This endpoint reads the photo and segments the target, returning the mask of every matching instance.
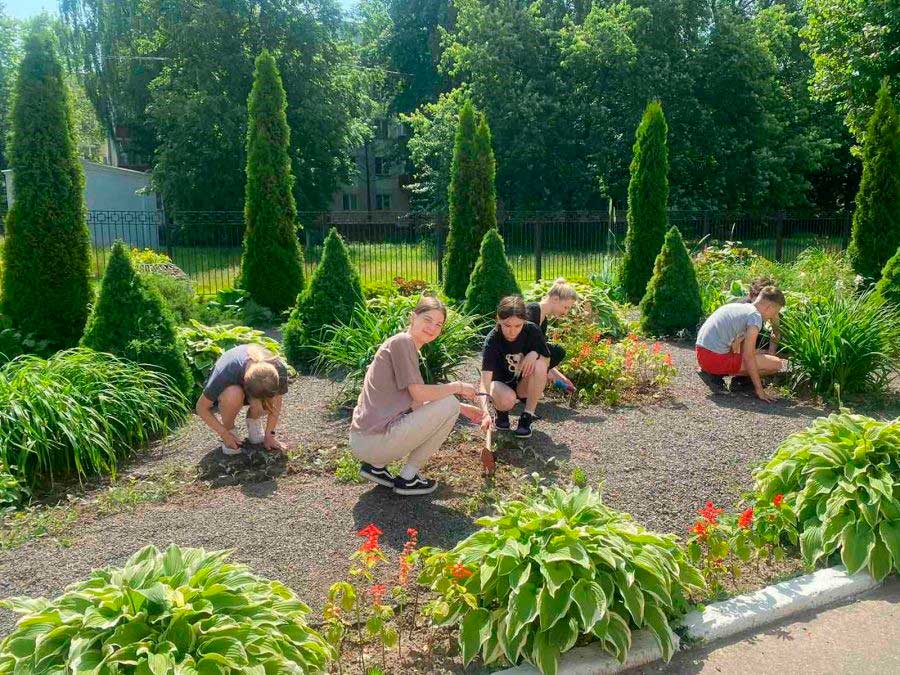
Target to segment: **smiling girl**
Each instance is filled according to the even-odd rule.
[[[486,338],[482,361],[480,392],[489,396],[497,413],[495,423],[497,429],[506,430],[510,429],[509,412],[519,399],[526,401],[524,411],[520,417],[515,432],[518,437],[526,438],[532,435],[531,426],[537,406],[547,382],[550,355],[550,351],[539,327],[529,321],[525,303],[520,296],[509,296],[502,299],[498,306],[495,326]],[[482,420],[482,427],[487,430],[490,418]],[[488,414],[486,395],[483,405],[484,414]]]
[[[447,319],[447,310],[441,301],[433,297],[422,297],[412,312],[408,329],[391,337],[381,345],[367,371],[352,419],[349,439],[352,452],[362,463],[360,475],[368,480],[393,489],[396,494],[417,495],[432,493],[436,488],[436,482],[423,477],[418,473],[449,435],[460,413],[476,422],[481,422],[483,413],[479,407],[459,403],[457,396],[473,400],[476,393],[474,385],[457,381],[446,384],[424,384],[419,365],[419,350],[439,336]],[[406,457],[406,464],[396,478],[388,471],[387,464]]]

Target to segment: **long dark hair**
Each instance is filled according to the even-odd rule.
[[[528,318],[526,306],[522,296],[516,295],[503,297],[498,305],[496,317],[497,323],[503,320],[514,317],[527,321]]]

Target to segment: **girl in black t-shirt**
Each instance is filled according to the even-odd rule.
[[[486,338],[483,353],[480,388],[485,412],[488,412],[486,398],[490,397],[497,412],[495,424],[497,429],[510,429],[509,412],[520,398],[525,401],[525,408],[520,418],[515,432],[517,436],[525,438],[532,435],[531,425],[536,408],[547,382],[550,352],[539,327],[528,321],[526,306],[521,296],[509,296],[502,299],[498,307],[495,326]],[[486,415],[482,424],[486,432],[490,423],[490,416]]]

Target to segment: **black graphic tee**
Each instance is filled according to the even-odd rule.
[[[526,322],[516,339],[508,342],[503,335],[499,326],[495,326],[485,340],[482,363],[482,370],[492,372],[494,381],[508,383],[517,381],[520,377],[520,370],[521,362],[527,354],[533,351],[544,357],[549,357],[550,353],[540,328],[531,322]]]

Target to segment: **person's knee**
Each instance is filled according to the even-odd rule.
[[[540,378],[546,378],[549,368],[547,359],[542,358],[535,362],[534,366],[534,370],[532,376]]]
[[[231,385],[224,389],[218,398],[218,408],[221,415],[230,417],[234,417],[244,404],[244,392],[243,388],[237,385]]]
[[[435,402],[445,414],[446,417],[451,418],[457,417],[460,413],[460,403],[456,397],[452,395],[442,398]]]
[[[499,411],[509,411],[516,405],[516,395],[510,390],[500,390],[494,389],[492,392],[492,400],[495,408]]]

